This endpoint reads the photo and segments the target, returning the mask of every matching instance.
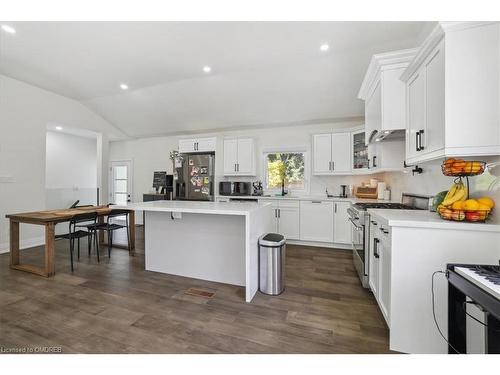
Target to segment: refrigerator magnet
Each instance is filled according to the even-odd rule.
[[[200,167],[200,174],[207,174],[208,172],[208,167],[204,166],[202,167]]]
[[[204,184],[206,185],[210,183],[210,181],[209,177],[204,177]]]
[[[189,163],[188,161],[189,166],[193,166],[194,164],[194,160],[193,159],[189,159]]]
[[[209,188],[207,187],[202,187],[201,192],[202,194],[209,195]]]

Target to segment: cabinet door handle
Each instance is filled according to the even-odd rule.
[[[278,210],[278,218],[280,218],[280,217],[281,212],[279,208]]]
[[[335,168],[334,161],[330,162],[332,163],[332,170],[333,172]]]
[[[372,220],[373,221],[370,221],[372,225],[375,225],[376,227],[377,223],[378,222],[376,222]]]
[[[416,132],[415,135],[416,133],[416,149],[417,153],[419,150],[420,152],[419,141],[420,132]]]
[[[374,257],[378,259],[379,258],[378,247],[379,240],[378,238],[374,238]]]
[[[337,203],[335,203],[334,206],[334,212],[337,213]]]
[[[239,163],[237,163],[237,170],[239,173]]]
[[[424,146],[422,144],[422,135],[424,134],[424,130],[423,129],[419,131],[419,147],[420,151],[424,150]]]
[[[376,160],[377,156],[373,156],[373,163],[372,163],[374,168],[377,167],[376,162]]]

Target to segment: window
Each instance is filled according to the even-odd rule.
[[[283,177],[285,182],[285,189],[290,190],[306,190],[305,167],[305,152],[277,152],[265,154],[266,187],[266,189],[281,189]]]

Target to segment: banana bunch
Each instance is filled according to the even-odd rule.
[[[461,180],[460,181],[453,184],[453,185],[448,192],[445,197],[441,204],[444,206],[451,206],[454,202],[461,201],[465,201],[467,198],[467,190],[465,186]]]

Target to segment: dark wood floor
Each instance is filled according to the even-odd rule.
[[[244,303],[244,288],[145,271],[144,264],[142,228],[137,228],[138,251],[135,257],[130,258],[125,250],[113,249],[111,259],[104,253],[98,265],[94,253],[89,260],[83,242],[81,258],[72,274],[70,270],[68,244],[65,240],[56,242],[56,277],[49,279],[9,269],[9,254],[0,254],[0,346],[8,348],[48,346],[61,347],[64,353],[80,352],[85,353],[388,353],[388,330],[371,294],[361,287],[352,264],[351,253],[347,251],[289,245],[287,249],[286,290],[281,296],[271,297],[258,293],[251,304]],[[22,260],[41,262],[42,248],[21,251]],[[212,299],[184,294],[186,290],[193,287],[216,293]]]

